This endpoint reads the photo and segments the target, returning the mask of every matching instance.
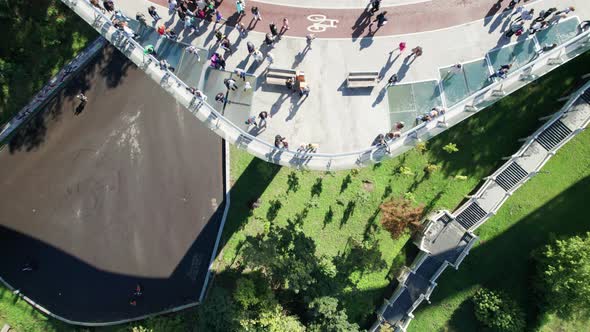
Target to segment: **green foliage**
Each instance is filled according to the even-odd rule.
[[[435,164],[428,164],[424,169],[424,173],[425,171],[426,175],[430,175],[434,173],[440,169],[440,166],[439,166]]]
[[[78,53],[88,42],[98,36],[94,30],[59,0],[38,0],[34,1],[0,1],[0,20],[5,36],[11,36],[0,40],[0,125],[6,121],[26,104],[33,95],[42,88],[55,73]]]
[[[404,195],[404,199],[405,199],[412,202],[416,202],[416,198],[414,194],[411,192],[406,192]]]
[[[198,307],[198,330],[203,331],[221,332],[238,330],[238,323],[236,319],[239,309],[232,299],[229,291],[225,289],[217,287],[214,287],[204,303]]]
[[[309,311],[311,318],[311,322],[308,331],[313,332],[350,332],[359,331],[359,328],[357,324],[351,324],[348,320],[346,313],[342,310],[338,310],[338,300],[332,297],[325,296],[314,299],[309,305]]]
[[[318,270],[318,260],[315,254],[315,244],[313,240],[305,235],[294,223],[290,223],[285,227],[281,227],[276,225],[272,225],[268,234],[254,238],[250,238],[244,249],[245,264],[249,268],[262,271],[270,280],[273,287],[292,290],[296,293],[302,290],[305,290],[316,281],[315,275]]]
[[[422,141],[416,144],[415,148],[418,152],[423,154],[424,153],[427,151],[427,143]]]
[[[443,150],[450,154],[453,153],[457,152],[460,150],[456,147],[458,146],[454,143],[449,143],[443,147]]]
[[[545,246],[534,255],[537,263],[537,279],[536,286],[537,290],[545,300],[544,305],[545,309],[563,319],[577,318],[590,315],[590,233],[586,233],[583,237],[575,236],[562,240],[557,240]]]
[[[400,166],[398,169],[398,173],[402,175],[409,176],[413,176],[414,174],[410,168],[406,166]]]
[[[465,181],[469,178],[467,176],[461,175],[457,174],[459,175],[455,175],[454,178],[455,180],[460,181]]]
[[[525,325],[524,314],[523,312],[512,299],[508,298],[504,293],[496,292],[483,288],[477,290],[472,299],[475,307],[475,316],[481,323],[488,327],[498,331],[509,332],[516,332],[524,330]]]

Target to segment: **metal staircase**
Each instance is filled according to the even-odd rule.
[[[457,222],[461,225],[467,230],[475,225],[487,215],[487,212],[480,207],[474,200],[470,205],[461,212],[456,218]]]
[[[496,177],[495,181],[500,187],[506,191],[508,191],[513,188],[516,184],[528,175],[528,174],[517,162],[513,162],[507,167]]]
[[[537,137],[536,141],[548,151],[550,151],[556,146],[564,140],[572,131],[562,122],[558,120],[551,125],[547,128]]]

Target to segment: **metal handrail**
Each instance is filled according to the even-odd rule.
[[[238,137],[242,136],[250,140],[249,144],[255,142],[263,147],[266,152],[266,159],[272,159],[268,156],[277,153],[281,156],[275,161],[289,163],[282,158],[285,154],[291,157],[290,160],[298,159],[306,161],[326,159],[328,170],[333,160],[348,157],[353,157],[355,161],[350,162],[348,167],[355,167],[361,155],[369,155],[371,161],[374,153],[385,150],[389,153],[383,157],[396,155],[391,150],[400,148],[414,135],[419,139],[419,131],[426,128],[426,133],[430,133],[439,126],[437,119],[423,123],[407,131],[398,138],[387,142],[387,146],[373,146],[363,149],[350,152],[330,154],[326,153],[303,153],[287,149],[277,147],[245,131],[226,118],[205,101],[199,101],[197,111],[203,106],[221,122],[228,126]],[[500,88],[508,82],[513,82],[516,77],[517,81],[519,76],[534,66],[555,56],[559,56],[564,49],[586,37],[590,36],[590,30],[579,34],[568,41],[549,51],[542,54],[536,59],[512,72],[507,78],[501,81],[497,81],[465,98],[449,109],[445,115],[445,119],[451,119],[464,112],[464,108],[468,101],[476,99]],[[83,0],[96,15],[105,19],[108,26],[114,28],[110,19],[97,8],[90,4],[87,0]],[[188,85],[171,72],[166,69],[166,75],[171,78],[180,86],[186,89]],[[131,38],[124,36],[125,41],[144,51],[143,46]],[[61,0],[73,8],[79,0]],[[146,55],[157,64],[159,60],[150,54]],[[231,133],[223,131],[221,135],[227,138]],[[471,113],[475,115],[479,110]],[[219,123],[215,126],[219,128]]]

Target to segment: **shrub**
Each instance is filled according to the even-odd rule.
[[[457,152],[460,150],[456,147],[458,146],[454,143],[449,143],[443,147],[443,150],[450,154],[453,153]]]
[[[545,246],[535,253],[534,257],[537,264],[537,279],[534,286],[543,299],[545,310],[556,314],[563,319],[569,319],[573,317],[590,315],[590,285],[588,281],[590,277],[590,233],[586,233],[584,237],[576,236],[563,240],[557,240],[550,244]]]
[[[524,313],[513,300],[509,298],[503,293],[482,288],[477,290],[472,299],[475,306],[475,317],[484,325],[495,330],[505,332],[513,332],[522,331],[525,326]]]
[[[427,150],[426,142],[418,142],[415,147],[418,152],[424,154]]]
[[[381,224],[389,233],[395,239],[404,233],[408,227],[412,227],[412,230],[418,230],[421,226],[420,222],[424,212],[424,206],[414,206],[412,201],[404,198],[397,198],[381,204],[380,206],[381,216]]]

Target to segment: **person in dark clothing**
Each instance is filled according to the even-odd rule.
[[[160,20],[161,18],[156,11],[156,10],[155,6],[151,6],[148,8],[148,12],[152,18],[156,21]]]
[[[247,45],[248,52],[250,55],[256,51],[256,48],[254,44],[250,41],[249,42],[248,40]]]
[[[271,33],[267,33],[265,36],[265,44],[269,46],[271,46],[274,42],[274,38],[272,34]]]
[[[271,22],[269,25],[270,31],[273,37],[276,37],[278,34],[278,30],[275,24],[273,23],[275,22]]]

